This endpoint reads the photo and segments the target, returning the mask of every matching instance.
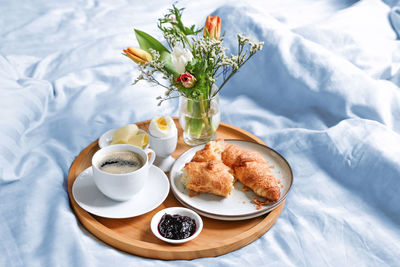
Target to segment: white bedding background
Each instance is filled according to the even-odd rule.
[[[137,28],[161,38],[155,22],[175,2],[171,1],[0,1],[0,266],[231,266],[400,266],[400,52],[400,4],[395,1],[364,0],[360,1],[333,0],[231,1],[178,1],[177,6],[186,8],[183,19],[188,24],[203,25],[207,14],[220,15],[227,47],[236,48],[235,33],[244,33],[265,42],[263,51],[246,64],[221,92],[222,121],[242,128],[258,136],[287,159],[294,171],[294,183],[281,216],[271,230],[248,246],[220,257],[168,262],[143,258],[121,252],[96,239],[80,225],[69,205],[67,190],[67,178],[69,167],[79,152],[109,129],[148,119],[157,114],[177,115],[177,101],[170,101],[157,108],[156,96],[163,94],[163,89],[141,82],[134,86],[130,85],[138,73],[130,60],[120,54],[123,48],[138,45],[132,29]]]

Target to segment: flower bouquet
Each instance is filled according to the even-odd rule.
[[[145,32],[135,29],[136,38],[141,48],[128,47],[123,54],[138,64],[140,74],[136,79],[134,84],[141,80],[145,80],[152,83],[166,88],[165,95],[158,97],[160,105],[164,100],[181,96],[179,121],[184,131],[184,142],[193,145],[206,142],[215,137],[216,131],[219,124],[219,116],[218,93],[235,73],[258,51],[262,49],[263,42],[253,42],[248,38],[238,33],[238,49],[237,54],[228,56],[223,45],[224,35],[221,36],[221,19],[217,16],[208,16],[204,27],[197,30],[195,24],[187,28],[182,21],[183,10],[173,6],[164,16],[158,20],[158,28],[162,31],[167,47]]]

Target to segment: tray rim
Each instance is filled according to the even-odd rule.
[[[203,249],[199,249],[195,252],[205,252],[207,256],[198,255],[196,257],[184,255],[193,250],[188,246],[164,246],[159,244],[146,242],[139,240],[135,240],[135,244],[132,244],[131,239],[125,237],[119,233],[113,231],[102,224],[91,214],[80,207],[76,202],[72,195],[72,184],[79,174],[74,175],[71,170],[79,161],[82,157],[84,159],[86,154],[96,147],[99,149],[98,138],[85,148],[76,156],[69,169],[67,181],[68,187],[68,194],[71,206],[79,222],[92,234],[97,238],[117,249],[135,255],[154,259],[175,260],[187,260],[205,257],[212,257],[222,255],[236,250],[247,245],[266,233],[275,223],[279,217],[286,203],[286,199],[273,210],[267,214],[259,216],[264,218],[250,228],[243,232],[230,238],[224,239],[224,244],[217,240],[211,245]],[[261,139],[242,129],[222,122],[219,125],[235,131],[248,138],[250,138],[263,145],[266,145]],[[140,253],[130,251],[126,248],[136,248],[141,249]],[[144,125],[149,124],[150,120],[135,123],[139,125]],[[171,252],[179,253],[179,257],[175,257],[171,256]],[[178,119],[174,117],[174,121],[179,124]],[[170,194],[175,198],[170,190]],[[248,220],[254,220],[255,218]]]

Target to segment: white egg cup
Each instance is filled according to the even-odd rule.
[[[156,153],[156,158],[153,164],[158,167],[165,172],[169,172],[175,160],[171,155],[175,150],[177,145],[177,141],[178,137],[177,130],[175,130],[174,133],[169,136],[165,137],[154,137],[149,130],[149,134],[148,132],[150,146]]]

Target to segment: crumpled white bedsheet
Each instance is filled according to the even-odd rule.
[[[399,266],[400,260],[400,47],[398,39],[400,32],[400,5],[395,1],[298,0],[270,1],[180,1],[177,6],[185,7],[184,22],[202,25],[209,14],[221,16],[227,45],[233,49],[236,45],[235,33],[244,33],[265,42],[263,51],[250,60],[221,92],[222,121],[242,128],[258,136],[287,159],[293,168],[294,183],[281,216],[271,230],[248,246],[220,257],[168,262],[143,258],[121,252],[96,239],[79,224],[70,206],[67,191],[67,176],[70,165],[79,152],[109,129],[148,119],[157,114],[177,115],[177,101],[170,101],[157,108],[156,96],[163,94],[163,89],[142,82],[135,86],[130,85],[138,73],[133,63],[121,55],[121,49],[137,45],[132,28],[139,28],[161,39],[155,22],[174,1],[48,1],[40,0],[21,3],[17,1],[0,1],[0,266],[234,266]]]

